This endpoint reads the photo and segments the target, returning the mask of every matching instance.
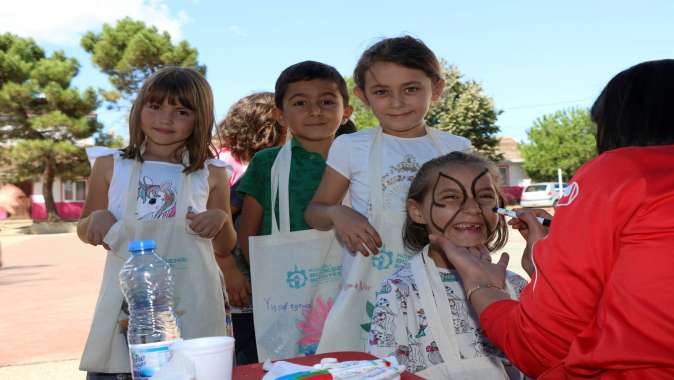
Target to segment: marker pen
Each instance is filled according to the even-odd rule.
[[[517,218],[518,214],[514,211],[503,208],[494,207],[493,211],[499,214],[505,215],[513,218]],[[550,219],[546,219],[542,217],[537,217],[537,220],[544,226],[550,226],[552,222],[552,220]]]

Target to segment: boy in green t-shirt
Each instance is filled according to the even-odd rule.
[[[290,225],[291,231],[311,229],[304,221],[303,214],[320,182],[326,165],[325,160],[331,144],[340,125],[345,124],[353,110],[348,104],[349,99],[345,81],[336,69],[331,66],[313,61],[305,61],[293,65],[285,69],[278,78],[275,88],[275,107],[274,114],[281,125],[288,128],[292,136],[292,156],[289,183]],[[244,255],[248,258],[248,236],[269,235],[271,227],[271,167],[281,147],[273,147],[256,153],[239,185],[237,191],[244,199],[238,236]],[[278,204],[275,213],[278,222]]]
[[[304,61],[286,68],[280,75],[276,82],[274,98],[275,105],[274,116],[281,125],[287,128],[292,136],[291,145],[292,153],[289,182],[290,230],[294,231],[310,229],[304,220],[304,211],[312,199],[325,171],[327,154],[337,131],[340,126],[347,127],[348,119],[352,112],[345,80],[334,67],[314,61]],[[244,200],[239,220],[238,241],[246,260],[248,260],[248,236],[269,235],[271,230],[271,169],[281,147],[273,147],[256,152],[237,188],[237,192]],[[278,202],[274,214],[278,220]]]

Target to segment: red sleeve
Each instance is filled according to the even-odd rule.
[[[490,340],[502,349],[515,365],[530,376],[538,377],[545,370],[559,366],[563,359],[566,367],[573,343],[580,334],[594,335],[599,333],[597,328],[598,306],[605,302],[612,303],[619,301],[604,299],[604,288],[609,282],[621,249],[624,230],[633,220],[645,200],[645,183],[636,167],[630,161],[613,154],[604,154],[584,166],[570,184],[569,191],[560,201],[555,211],[554,221],[548,236],[534,245],[533,254],[536,271],[531,282],[522,292],[520,302],[510,301],[498,302],[488,307],[480,316],[482,326]],[[607,346],[600,349],[609,350],[616,348]]]

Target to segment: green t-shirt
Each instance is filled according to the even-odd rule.
[[[294,137],[291,141],[292,156],[290,170],[289,187],[290,231],[296,231],[310,229],[304,220],[304,213],[320,183],[326,166],[326,161],[320,154],[306,151]],[[269,235],[271,231],[271,168],[280,150],[280,147],[273,147],[261,151],[255,154],[239,184],[237,192],[243,198],[247,195],[252,196],[262,207],[264,211],[262,225],[259,235]],[[277,200],[275,214],[278,222],[279,209]]]

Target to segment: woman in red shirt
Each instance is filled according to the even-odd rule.
[[[620,73],[610,81],[592,107],[592,118],[597,126],[597,147],[599,155],[579,169],[556,208],[554,222],[548,234],[535,218],[536,211],[522,212],[519,218],[531,252],[525,251],[524,267],[533,266],[532,282],[522,291],[520,302],[511,300],[503,290],[507,254],[496,264],[483,261],[469,249],[454,246],[441,236],[433,240],[440,245],[463,279],[468,298],[479,315],[482,327],[492,342],[502,349],[515,365],[530,376],[545,379],[674,379],[674,59],[641,63]]]

